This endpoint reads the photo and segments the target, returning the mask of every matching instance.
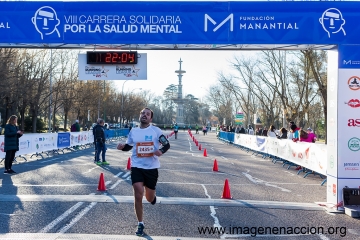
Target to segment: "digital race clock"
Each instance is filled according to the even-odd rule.
[[[87,64],[137,64],[137,52],[135,51],[128,52],[126,51],[101,51],[97,52],[87,52]]]

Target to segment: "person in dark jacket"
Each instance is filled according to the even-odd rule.
[[[104,120],[100,118],[97,121],[97,125],[94,126],[93,130],[94,140],[96,148],[96,150],[95,163],[98,165],[109,165],[109,164],[105,159],[106,147],[105,142],[106,138],[105,137]],[[99,158],[100,156],[100,152],[102,152],[102,163]]]
[[[15,174],[16,172],[12,170],[12,163],[15,157],[16,150],[17,151],[19,151],[19,139],[23,134],[23,132],[18,129],[17,122],[17,117],[16,115],[12,115],[8,120],[5,129],[4,136],[5,134],[4,141],[4,151],[6,152],[5,161],[5,169],[4,174]]]
[[[287,139],[287,134],[288,132],[284,127],[280,129],[280,135],[277,136],[278,139]]]

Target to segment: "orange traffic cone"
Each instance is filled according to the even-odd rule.
[[[224,187],[223,194],[221,198],[226,199],[232,199],[230,191],[229,182],[228,184],[228,179],[226,179],[225,182]]]
[[[127,164],[127,168],[125,169],[130,170],[131,170],[131,160],[129,156]]]
[[[206,157],[207,157],[207,152],[205,147],[204,149],[203,156]]]
[[[201,150],[201,144],[199,144],[199,150]]]
[[[105,181],[104,180],[104,176],[102,172],[100,175],[100,177],[98,185],[98,189],[96,190],[101,191],[106,191]]]
[[[214,171],[218,171],[218,166],[216,158],[214,161],[213,170]]]

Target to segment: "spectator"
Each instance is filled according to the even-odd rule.
[[[250,135],[254,135],[254,131],[252,127],[251,126],[250,124],[248,127],[248,134]]]
[[[72,124],[70,131],[71,129],[71,132],[80,132],[80,129],[79,120],[75,120],[75,122],[76,123]],[[77,145],[73,147],[76,149],[79,149],[79,145]]]
[[[242,126],[241,125],[240,132],[241,134],[245,134],[246,132],[244,127]]]
[[[262,136],[267,136],[267,133],[268,131],[266,127],[265,126],[262,132]]]
[[[259,134],[260,130],[258,127],[256,131],[255,130],[255,135],[261,135]]]
[[[272,125],[271,124],[267,135],[269,137],[271,137],[276,138],[277,136],[277,134],[275,132],[275,127]]]
[[[80,129],[79,120],[75,120],[75,122],[76,123],[72,124],[71,128],[71,132],[80,132]]]
[[[284,128],[281,128],[280,131],[280,135],[277,136],[278,139],[287,139],[287,135],[288,131]]]
[[[16,115],[12,115],[8,120],[6,126],[5,125],[4,138],[4,150],[6,154],[5,157],[5,167],[4,174],[15,174],[16,172],[12,170],[12,164],[15,157],[16,150],[17,151],[19,151],[19,138],[23,135],[23,131],[19,130],[17,124],[17,117]]]
[[[238,124],[235,129],[235,133],[240,133],[240,126]]]
[[[293,138],[293,134],[291,130],[291,125],[292,125],[296,124],[292,121],[289,121],[288,128],[289,129],[288,134],[288,139],[292,140]]]
[[[95,163],[98,165],[109,165],[109,164],[105,159],[105,155],[107,148],[105,144],[106,139],[105,137],[104,120],[100,118],[97,120],[97,124],[93,129],[94,141],[96,146],[95,159]],[[102,153],[102,163],[100,160],[100,153]]]
[[[317,139],[317,136],[316,135],[310,127],[309,129],[308,127],[307,132],[312,143],[315,143]]]
[[[292,138],[291,140],[295,142],[297,142],[299,139],[299,132],[297,132],[301,129],[299,128],[294,124],[293,123],[290,127],[290,130],[292,134]]]

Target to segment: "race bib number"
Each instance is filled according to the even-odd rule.
[[[136,151],[137,157],[152,157],[154,154],[154,143],[152,142],[140,142],[136,144]]]

